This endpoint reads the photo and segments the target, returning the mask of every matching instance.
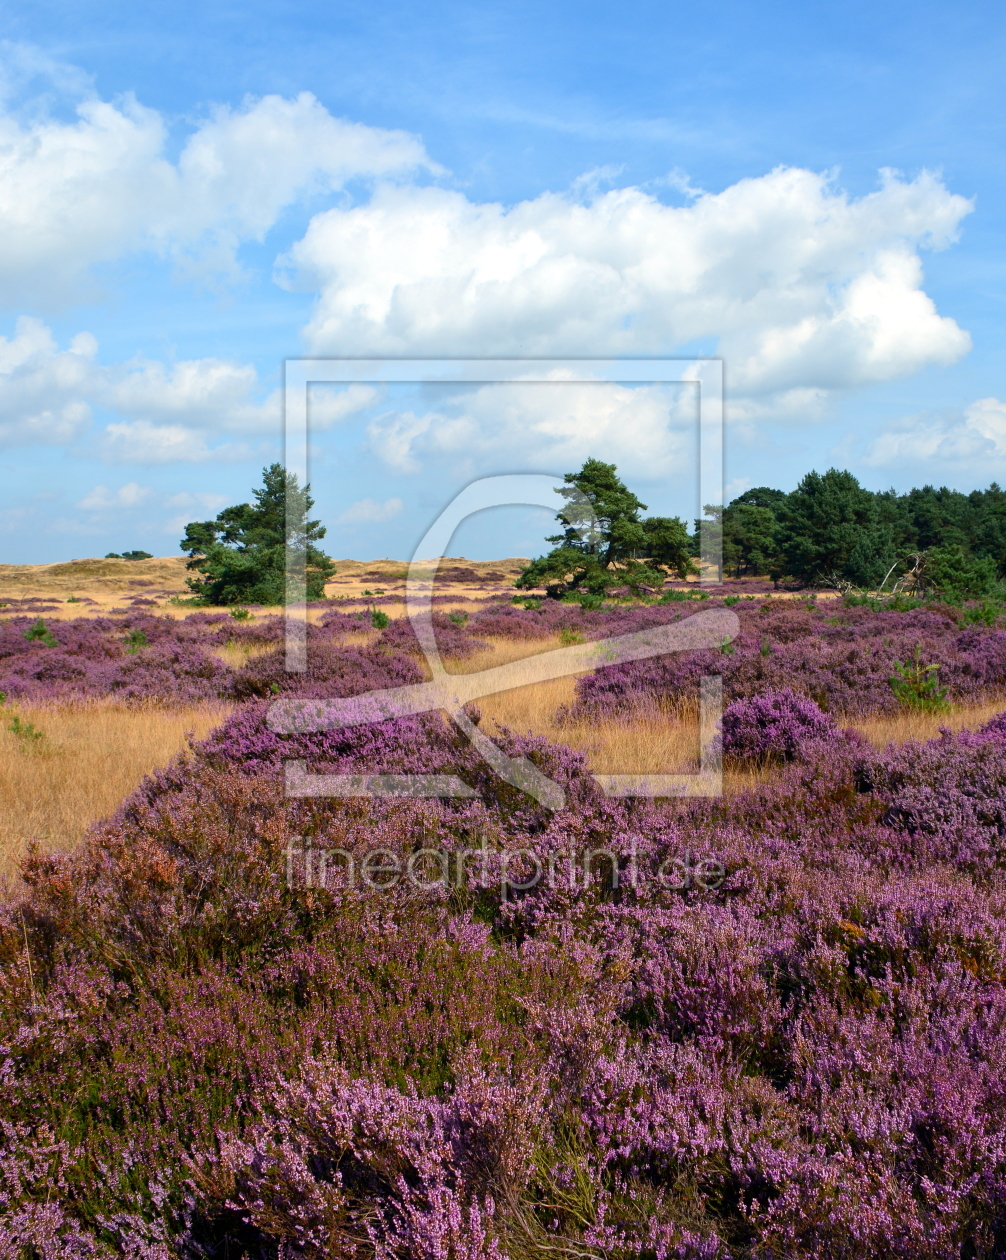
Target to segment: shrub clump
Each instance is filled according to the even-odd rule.
[[[805,743],[833,735],[837,729],[834,716],[822,711],[817,704],[787,688],[737,700],[727,707],[722,717],[722,745],[725,754],[742,759],[770,759],[793,760]]]

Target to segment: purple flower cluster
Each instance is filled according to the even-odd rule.
[[[799,755],[770,782],[734,799],[656,803],[604,799],[574,752],[539,739],[507,737],[504,746],[564,785],[568,805],[552,814],[499,780],[450,724],[433,715],[341,731],[281,736],[266,725],[267,703],[252,699],[191,753],[145,783],[75,856],[35,856],[26,864],[27,895],[0,910],[0,1253],[61,1256],[353,1256],[397,1260],[504,1260],[538,1254],[672,1258],[892,1256],[920,1260],[1001,1255],[1006,1224],[1006,715],[971,733],[880,753],[857,741],[799,739],[829,723],[796,696],[776,697],[746,711],[764,736],[777,723],[798,741]],[[456,773],[476,790],[472,800],[283,798],[282,760],[305,760],[311,773]],[[422,849],[461,874],[450,883],[367,888],[347,878],[347,863],[377,852],[406,862]],[[395,681],[403,658],[373,648],[358,672],[335,680],[344,689]],[[713,885],[689,878],[696,857],[716,858],[725,876]],[[518,877],[533,859],[560,877],[535,883]],[[570,867],[571,854],[615,853],[617,861]],[[310,851],[327,878],[294,878]]]
[[[895,710],[899,703],[889,684],[897,662],[911,661],[917,648],[922,662],[939,666],[938,680],[951,700],[969,700],[1006,691],[1006,632],[981,625],[961,626],[957,609],[874,612],[861,607],[819,611],[777,600],[755,606],[739,604],[733,609],[741,618],[741,634],[722,651],[710,650],[654,658],[606,668],[578,682],[577,715],[659,701],[675,703],[695,696],[702,675],[721,674],[727,700],[789,688],[814,700],[826,712],[854,714]]]
[[[730,700],[722,725],[726,753],[780,761],[771,780],[733,799],[655,802],[605,799],[576,752],[538,737],[502,736],[504,751],[562,785],[567,804],[553,813],[502,780],[441,714],[307,734],[277,734],[266,721],[272,695],[347,696],[423,678],[410,627],[331,610],[310,630],[307,674],[286,672],[280,620],[199,613],[178,622],[144,613],[53,623],[30,639],[31,617],[0,622],[0,688],[13,695],[120,694],[135,702],[221,695],[243,701],[220,728],[142,785],[75,855],[32,855],[24,866],[25,894],[0,905],[0,1256],[174,1259],[359,1256],[359,1260],[518,1260],[539,1254],[658,1260],[750,1258],[952,1260],[1006,1255],[1006,712],[980,729],[877,752],[859,738],[837,738],[834,712],[889,708],[892,662],[919,654],[955,698],[994,693],[1006,683],[1006,635],[949,609],[897,612],[738,603],[743,631],[730,650],[694,653],[608,668],[580,682],[580,709],[685,697],[703,673],[722,673]],[[462,623],[434,615],[443,651],[470,655],[484,637],[613,636],[694,614],[709,602],[587,611],[555,602],[525,610],[495,600]],[[454,774],[474,791],[467,799],[285,797],[285,761],[305,762],[308,774]],[[369,885],[353,877],[376,854],[386,870],[422,860],[450,877]],[[212,651],[234,642],[268,649],[232,671]]]
[[[773,759],[792,760],[808,742],[833,736],[837,725],[833,715],[825,713],[812,701],[787,688],[779,691],[766,691],[751,697],[734,701],[726,707],[722,719],[722,749],[725,755],[745,759]]]

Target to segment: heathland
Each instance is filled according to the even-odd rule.
[[[430,671],[403,606],[400,564],[339,565],[332,597],[309,608],[307,673],[286,671],[282,619],[267,608],[194,609],[182,603],[179,563],[150,560],[51,566],[23,586],[5,572],[0,627],[6,897],[0,911],[0,1254],[16,1257],[374,1257],[380,1260],[521,1260],[525,1257],[995,1257],[1006,1238],[1006,719],[1006,608],[994,599],[948,602],[772,592],[770,583],[737,579],[709,591],[678,581],[657,597],[513,600],[513,563],[446,562],[433,594],[435,636],[448,670],[460,674],[729,609],[740,631],[706,648],[618,664],[481,698],[462,723],[562,790],[554,809],[501,778],[456,723],[441,713],[290,735],[268,722],[275,699],[338,697],[423,681]],[[698,770],[697,700],[702,676],[722,678],[724,794],[706,799],[612,797],[593,776]],[[466,796],[294,796],[283,787],[292,761],[299,776],[453,775]]]

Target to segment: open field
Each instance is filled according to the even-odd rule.
[[[233,705],[218,702],[174,708],[152,706],[129,708],[114,700],[20,705],[7,711],[7,722],[0,724],[0,876],[11,877],[28,840],[36,840],[44,851],[66,851],[76,846],[92,823],[110,814],[142,778],[184,749],[189,734],[200,740],[233,710]],[[489,731],[508,728],[518,734],[534,733],[583,753],[592,772],[606,774],[695,772],[698,767],[698,720],[694,705],[652,706],[610,718],[570,719],[569,712],[576,700],[576,675],[485,697],[477,703]],[[941,729],[976,730],[1006,706],[998,696],[938,713],[904,710],[891,715],[866,716],[845,724],[861,731],[875,747],[936,738]],[[561,648],[564,641],[555,635],[532,641],[485,637],[488,646],[461,660],[446,661],[450,672],[471,673]],[[727,764],[724,787],[729,795],[772,779],[779,771],[769,766]],[[212,654],[236,670],[274,649],[268,644],[232,643],[212,648]],[[381,638],[376,629],[333,638],[337,642],[372,648]],[[14,715],[44,734],[41,740],[19,737],[6,729]]]
[[[547,599],[525,607],[464,575],[432,620],[447,671],[467,674],[694,619],[695,649],[647,656],[480,698],[478,723],[504,756],[487,760],[438,712],[321,730],[273,729],[271,701],[348,697],[417,684],[430,673],[400,604],[382,603],[401,574],[365,566],[343,579],[358,594],[311,609],[306,672],[286,671],[281,619],[143,602],[111,618],[51,614],[25,601],[0,612],[0,1028],[7,1128],[0,1136],[0,1246],[19,1260],[65,1255],[179,1257],[374,1256],[374,1221],[381,1221],[383,1260],[528,1260],[552,1254],[609,1260],[899,1257],[995,1257],[1006,1174],[1006,606],[896,606],[750,595],[583,606]],[[590,774],[695,772],[699,680],[713,674],[723,684],[724,795],[707,800],[604,798]],[[340,796],[330,774],[414,789],[419,775],[441,795]],[[172,761],[192,736],[182,771],[151,781],[121,809],[144,776]]]
[[[172,599],[189,598],[185,555],[138,561],[91,558],[46,565],[0,565],[0,605],[6,604],[6,611],[14,613],[33,601],[56,604],[46,615],[62,619],[129,608],[134,598],[150,599],[165,614],[184,617],[192,609],[171,603]],[[459,602],[509,590],[527,559],[515,558],[486,562],[460,558],[444,558],[437,573],[437,593],[457,595]],[[388,560],[362,561],[338,560],[336,577],[325,589],[329,599],[361,597],[377,588],[383,593],[404,595],[407,562]]]
[[[143,600],[161,614],[184,619],[193,609],[183,602],[192,596],[186,585],[186,556],[172,556],[140,561],[88,558],[46,565],[0,565],[0,616],[41,611],[45,616],[61,620],[126,611],[139,606],[134,601]],[[451,596],[457,607],[472,611],[488,596],[509,593],[527,559],[516,556],[496,561],[472,561],[462,557],[445,557],[438,566],[434,591],[439,596]],[[345,559],[336,561],[337,576],[326,587],[326,598],[336,601],[385,596],[404,597],[408,562],[386,559],[363,561]],[[783,600],[802,600],[805,593],[779,590],[772,597]],[[404,616],[404,605],[390,602],[382,606],[389,616]],[[726,580],[722,590],[744,592],[746,580]],[[818,598],[831,599],[835,592],[821,591]],[[263,614],[282,612],[281,608],[265,608]],[[694,579],[689,583],[676,583],[677,587],[695,585]],[[311,610],[309,618],[317,620],[317,610]]]
[[[216,703],[168,710],[157,708],[130,709],[115,703],[90,702],[67,705],[20,706],[16,713],[21,722],[41,733],[41,738],[14,734],[10,729],[13,713],[0,723],[0,879],[10,879],[29,840],[35,840],[44,851],[69,851],[79,844],[91,823],[112,813],[148,773],[168,763],[185,745],[189,734],[200,740],[226,717],[231,707]]]

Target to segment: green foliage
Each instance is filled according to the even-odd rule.
[[[24,638],[29,641],[37,641],[48,647],[53,647],[57,645],[57,641],[51,630],[47,627],[44,619],[40,618],[24,631]]]
[[[136,654],[143,647],[148,646],[148,639],[144,632],[138,629],[134,629],[129,632],[126,639],[126,651],[131,654]]]
[[[330,558],[315,545],[327,533],[319,521],[307,519],[313,503],[308,486],[300,488],[296,477],[276,462],[263,471],[263,486],[254,492],[255,504],[240,504],[224,509],[213,521],[189,523],[179,548],[191,556],[187,568],[201,574],[186,581],[201,603],[218,605],[256,603],[274,605],[286,602],[287,586],[286,560],[288,546],[295,562],[294,579],[296,585],[298,566],[305,576],[301,594],[311,600],[323,598],[325,583],[336,573]]]
[[[666,575],[660,566],[671,569],[683,576],[695,571],[689,555],[689,539],[684,523],[676,518],[639,518],[646,507],[618,478],[616,466],[588,458],[579,472],[564,475],[565,485],[556,491],[566,502],[556,515],[563,531],[546,540],[557,545],[548,555],[538,558],[525,567],[515,584],[520,589],[545,588],[548,595],[557,599],[570,592],[582,591],[600,598],[613,588],[626,587],[636,596],[645,587],[662,587]],[[649,564],[639,562],[639,554],[648,558]]]
[[[253,615],[248,608],[242,607],[235,607],[230,609],[230,616],[234,619],[240,621],[246,621],[252,619]]]
[[[152,553],[140,550],[133,550],[122,553],[107,553],[105,558],[111,558],[137,561],[153,558]]]
[[[66,601],[68,603],[77,603],[82,601],[78,599],[75,595],[71,595]]]
[[[983,624],[990,627],[996,625],[1003,614],[1003,605],[995,600],[987,599],[967,607],[963,611],[962,621],[964,625]]]
[[[577,644],[584,642],[584,636],[574,628],[566,626],[561,628],[559,634],[559,639],[562,644],[567,646]]]
[[[662,593],[658,603],[664,604],[674,602],[686,601],[691,597],[689,592],[676,589],[672,589]]]
[[[738,577],[750,574],[778,573],[783,567],[779,554],[779,522],[776,512],[772,507],[735,500],[723,512],[723,561],[725,569]]]
[[[939,596],[947,603],[959,603],[966,599],[976,599],[992,595],[998,586],[995,562],[989,557],[977,557],[966,553],[963,547],[956,545],[931,548],[924,556],[924,577],[926,588]]]
[[[582,588],[591,593],[602,596],[610,587],[618,583],[614,571],[608,571],[596,556],[588,555],[574,548],[564,546],[555,549],[547,555],[536,559],[523,569],[515,584],[518,589],[531,589],[544,587],[550,596],[557,598],[571,590]]]
[[[390,624],[390,619],[388,615],[382,611],[374,608],[371,612],[371,622],[374,628],[381,630],[385,629]]]
[[[908,612],[924,605],[926,601],[918,597],[900,593],[888,596],[863,594],[857,594],[853,592],[847,592],[843,597],[843,604],[847,607],[867,607],[876,612],[884,610],[902,612]]]
[[[663,517],[651,517],[643,520],[645,554],[651,562],[670,570],[683,580],[698,571],[692,559],[692,541],[683,522],[679,518]]]
[[[891,526],[881,523],[877,496],[862,488],[851,473],[830,469],[824,474],[808,473],[780,508],[779,546],[786,572],[804,583],[847,581],[859,587],[875,587],[881,582],[896,558]]]
[[[8,731],[29,745],[36,744],[44,738],[44,733],[31,723],[24,720],[15,714],[7,726]]]
[[[578,473],[564,475],[565,486],[556,492],[567,501],[556,518],[563,526],[563,532],[546,540],[597,559],[604,566],[626,558],[644,546],[645,533],[638,514],[647,507],[618,479],[616,466],[588,458]]]
[[[939,685],[937,664],[923,665],[918,644],[909,663],[893,662],[895,674],[890,677],[889,683],[898,701],[907,707],[930,712],[946,712],[950,707],[946,700],[946,690]]]
[[[763,657],[767,657],[771,655],[772,651],[770,640],[767,636],[763,635],[761,640],[760,651],[760,655]]]
[[[449,620],[455,624],[463,626],[468,622],[468,615],[466,612],[457,610],[449,614]]]
[[[604,606],[604,595],[580,591],[574,591],[562,596],[562,602],[576,604],[585,610],[592,611],[600,609]],[[535,603],[535,607],[540,606]]]
[[[729,595],[722,601],[726,607],[731,607],[740,601],[741,596],[735,595]]]
[[[900,494],[892,490],[876,493],[865,490],[851,474],[833,469],[824,474],[809,473],[791,495],[764,486],[743,493],[726,506],[720,519],[725,569],[739,576],[756,573],[805,581],[846,583],[870,591],[897,579],[910,565],[909,557],[936,553],[942,586],[925,586],[924,591],[957,602],[990,594],[987,567],[974,562],[989,560],[997,578],[1006,577],[1006,493],[997,484],[969,494],[929,485]]]

